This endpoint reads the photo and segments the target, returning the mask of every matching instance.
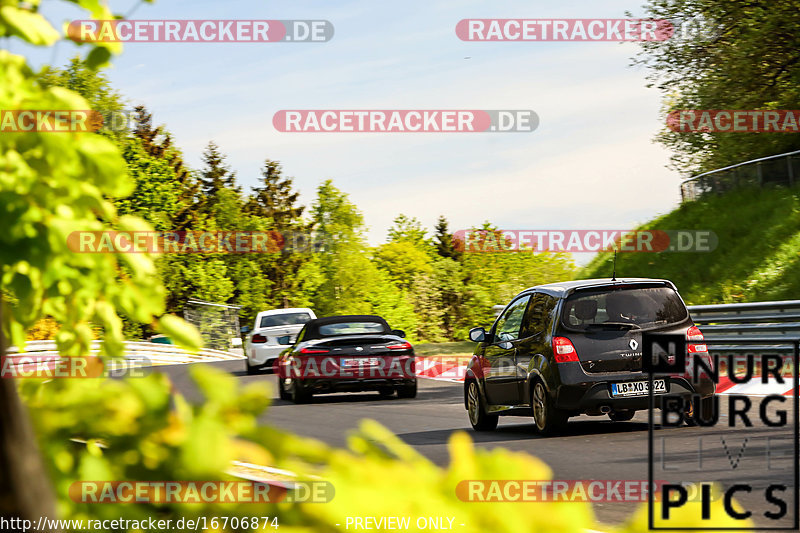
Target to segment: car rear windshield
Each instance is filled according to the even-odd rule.
[[[581,291],[575,292],[566,299],[562,309],[562,324],[567,328],[573,330],[608,329],[613,328],[644,329],[679,323],[687,319],[688,311],[677,293],[670,287],[639,287],[637,288],[627,288]]]
[[[297,325],[302,325],[312,319],[308,312],[298,312],[296,313],[287,313],[271,315],[268,315],[261,318],[260,327],[262,328],[278,326]]]
[[[329,324],[319,326],[319,334],[323,336],[349,335],[360,334],[375,334],[388,333],[384,325],[378,322],[366,322],[360,321],[358,322],[345,322]]]

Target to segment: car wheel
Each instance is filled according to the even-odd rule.
[[[285,378],[278,376],[278,383],[279,395],[280,399],[290,401],[291,397],[290,393],[286,389],[284,384]]]
[[[391,397],[394,393],[395,391],[393,387],[383,387],[378,390],[381,397],[386,398]]]
[[[631,420],[635,415],[635,410],[631,409],[630,410],[626,410],[612,411],[608,413],[609,418],[613,421],[618,422]]]
[[[289,391],[290,399],[293,403],[298,404],[306,403],[310,401],[312,394],[300,386],[297,380],[293,379],[289,379],[290,383],[288,387]]]
[[[568,417],[565,412],[556,408],[552,405],[552,401],[548,395],[543,383],[539,380],[535,380],[531,395],[531,404],[535,427],[538,432],[542,434],[550,434],[566,425]]]
[[[714,396],[700,399],[699,406],[695,406],[695,402],[690,402],[687,407],[684,414],[684,419],[687,426],[693,427],[699,425],[695,417],[695,409],[699,407],[699,411],[698,415],[701,420],[707,421],[712,419],[714,407]]]
[[[467,385],[467,408],[470,422],[474,430],[479,431],[492,431],[497,427],[499,419],[499,415],[486,414],[484,405],[479,388],[476,381],[469,381]]]
[[[250,365],[249,359],[245,359],[247,375],[255,375],[260,373],[258,367]]]
[[[417,383],[415,379],[412,383],[400,386],[397,388],[398,398],[415,398],[417,395]]]

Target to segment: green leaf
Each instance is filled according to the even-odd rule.
[[[49,46],[56,42],[59,38],[59,34],[44,17],[36,13],[10,5],[6,5],[0,8],[0,20],[5,28],[4,33],[17,36],[34,45],[40,45]]]
[[[89,53],[86,59],[86,63],[88,67],[94,70],[110,65],[111,52],[105,46],[97,46]]]
[[[175,344],[187,350],[195,352],[199,350],[202,346],[202,339],[198,330],[192,325],[186,322],[182,319],[173,315],[165,315],[158,320],[158,330],[166,335],[175,342]]]

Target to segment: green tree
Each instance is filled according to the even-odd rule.
[[[250,214],[270,221],[269,227],[276,232],[274,237],[284,245],[262,272],[271,282],[269,300],[274,307],[284,307],[300,306],[299,301],[308,303],[308,291],[313,291],[316,277],[314,268],[305,266],[312,258],[312,250],[306,250],[306,243],[310,243],[313,237],[311,231],[312,225],[301,220],[305,207],[298,204],[299,193],[293,189],[293,179],[284,176],[279,162],[266,159],[261,174],[261,186],[254,188],[245,205],[245,211]]]
[[[322,282],[315,292],[317,314],[321,316],[346,313],[369,313],[372,307],[369,301],[370,289],[376,281],[377,269],[368,256],[368,248],[365,241],[363,215],[349,199],[347,195],[335,187],[330,179],[318,186],[317,195],[311,207],[312,220],[316,228],[327,240],[328,246],[321,258],[320,270]]]
[[[266,159],[261,172],[261,187],[254,187],[253,192],[248,199],[245,209],[250,213],[262,217],[272,219],[276,229],[280,231],[297,228],[304,211],[304,206],[297,205],[299,193],[293,190],[293,178],[284,177],[281,165],[278,161]]]
[[[444,216],[439,216],[435,229],[434,242],[438,255],[445,258],[450,258],[457,261],[461,259],[463,253],[455,248],[454,243],[454,235],[449,232],[448,221]]]
[[[154,127],[152,123],[152,116],[143,105],[135,106],[135,119],[134,137],[140,140],[145,153],[152,158],[165,161],[170,167],[179,191],[177,202],[177,210],[171,217],[172,229],[179,230],[199,229],[199,225],[202,219],[199,208],[198,198],[200,194],[200,184],[191,171],[185,166],[182,154],[172,143],[172,135],[161,126]],[[138,186],[139,179],[147,179],[145,175],[140,178],[136,177]]]
[[[426,232],[422,226],[421,222],[416,218],[400,214],[393,220],[393,226],[388,229],[388,242],[397,242],[404,241],[423,248],[427,245]]]
[[[204,213],[212,210],[218,200],[217,196],[219,191],[227,188],[237,192],[237,193],[242,191],[237,187],[235,174],[225,162],[226,156],[221,153],[217,144],[212,141],[210,141],[204,150],[203,155],[204,168],[200,171],[200,190],[203,200],[202,204]]]
[[[377,266],[387,272],[391,280],[399,287],[406,290],[410,288],[414,281],[419,276],[430,275],[433,271],[432,260],[431,256],[427,254],[425,250],[414,244],[409,240],[400,240],[383,244],[374,250],[374,258]]]
[[[73,231],[132,230],[151,230],[145,222],[132,216],[118,216],[109,198],[125,196],[133,190],[133,184],[127,176],[125,162],[114,143],[100,134],[82,133],[58,135],[48,132],[28,131],[0,134],[0,225],[4,230],[0,236],[0,358],[4,358],[9,343],[24,348],[26,331],[42,316],[51,316],[62,325],[55,339],[61,355],[88,355],[95,330],[99,330],[104,341],[101,354],[112,356],[121,355],[123,348],[121,313],[148,324],[158,318],[158,327],[182,344],[197,346],[198,335],[175,317],[164,315],[164,295],[151,258],[142,254],[76,254],[67,243]],[[42,516],[55,516],[52,496],[25,413],[19,401],[14,380],[0,378],[0,395],[4,407],[0,413],[0,516],[35,520]],[[23,57],[0,50],[0,76],[5,82],[0,95],[0,109],[86,110],[91,105],[76,92],[57,86],[43,87]],[[33,46],[51,46],[60,36],[29,2],[9,2],[0,7],[0,37],[17,38]],[[97,43],[87,57],[87,65],[94,68],[106,63],[111,52],[119,51],[120,43]],[[87,0],[79,0],[75,3],[89,11],[89,16],[98,19],[114,18],[105,5]]]
[[[672,38],[662,41],[644,41],[635,62],[650,68],[650,86],[656,85],[663,93],[664,120],[669,111],[683,109],[795,109],[800,98],[800,64],[797,53],[800,43],[800,35],[796,30],[800,21],[800,10],[796,0],[766,0],[719,2],[712,0],[650,0],[645,7],[648,17],[672,20],[679,30]],[[701,172],[754,158],[800,149],[800,133],[697,133],[675,132],[666,128],[656,138],[673,151],[672,166],[685,174]]]

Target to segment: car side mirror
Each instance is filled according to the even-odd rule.
[[[244,326],[240,328],[241,333],[246,334],[250,332],[251,330],[252,329],[248,326]]]
[[[280,336],[276,338],[277,341],[279,345],[289,345],[290,343],[290,338],[289,334],[284,336]]]
[[[404,331],[403,330],[395,329],[396,330],[392,330],[392,334],[402,338],[405,338],[406,335]]]
[[[469,332],[469,339],[474,342],[484,342],[486,338],[486,330],[482,327],[474,327]]]

